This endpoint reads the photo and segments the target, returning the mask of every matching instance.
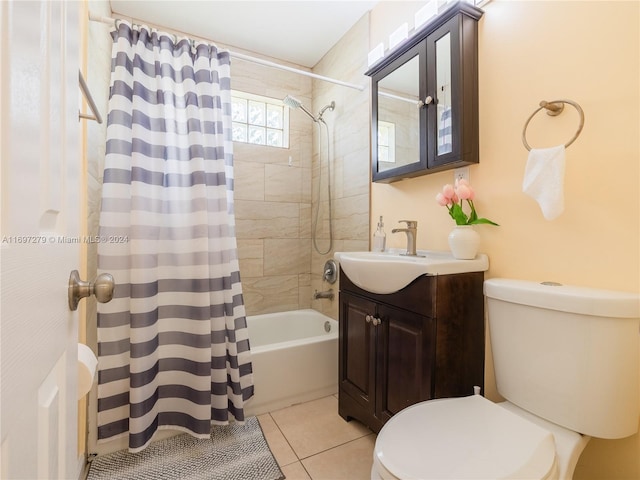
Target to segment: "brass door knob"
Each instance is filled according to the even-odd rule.
[[[73,270],[69,276],[68,295],[69,308],[73,311],[77,310],[80,299],[93,295],[95,296],[97,301],[101,303],[108,303],[113,297],[115,285],[113,275],[106,273],[101,274],[92,282],[81,281],[77,270]]]

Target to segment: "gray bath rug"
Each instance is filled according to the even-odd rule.
[[[243,425],[212,426],[212,434],[209,440],[197,439],[188,434],[183,434],[164,440],[152,443],[140,453],[130,453],[124,450],[97,457],[91,462],[87,480],[154,480],[167,479],[196,480],[281,480],[285,478],[268,446],[256,417],[248,417]]]

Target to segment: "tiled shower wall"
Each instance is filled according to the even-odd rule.
[[[332,100],[337,103],[334,111],[327,110],[323,117],[329,128],[333,225],[333,243],[331,251],[321,256],[312,245],[312,221],[319,197],[322,203],[317,226],[317,243],[320,250],[325,252],[329,245],[329,226],[327,187],[328,178],[326,132],[323,126],[320,143],[318,126],[299,110],[290,111],[290,149],[282,149],[234,143],[236,217],[241,275],[247,314],[254,314],[308,308],[312,308],[338,319],[338,284],[330,285],[322,279],[324,263],[337,251],[367,250],[369,246],[369,188],[370,184],[369,125],[369,78],[365,76],[369,34],[369,16],[365,15],[327,54],[314,68],[312,72],[366,87],[362,91],[241,61],[234,61],[232,68],[232,88],[276,98],[291,94],[303,102],[315,114]],[[335,299],[313,299],[313,291],[325,291],[334,289]],[[321,192],[317,191],[322,170]]]
[[[290,148],[278,148],[234,142],[234,158],[236,231],[242,284],[247,315],[310,308],[311,298],[310,268],[311,264],[311,184],[313,129],[315,124],[301,110],[290,110]],[[232,89],[282,99],[289,94],[302,101],[307,107],[311,106],[312,81],[308,77],[232,58]]]

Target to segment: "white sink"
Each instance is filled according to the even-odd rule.
[[[374,293],[385,294],[396,292],[409,284],[421,275],[442,275],[484,271],[488,270],[488,257],[484,254],[478,254],[473,260],[459,260],[454,258],[450,252],[444,251],[417,251],[419,256],[402,256],[403,250],[397,249],[391,249],[385,252],[335,252],[334,257],[339,262],[340,267],[353,283],[364,290]]]

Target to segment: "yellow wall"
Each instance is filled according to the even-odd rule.
[[[479,27],[480,135],[480,164],[470,167],[470,180],[476,191],[478,213],[499,223],[501,227],[476,226],[482,238],[481,250],[490,256],[490,269],[485,277],[504,277],[537,280],[552,280],[568,284],[629,291],[640,291],[640,204],[638,188],[640,177],[639,69],[640,65],[639,2],[528,2],[495,0],[487,5]],[[565,212],[553,221],[545,221],[536,202],[521,192],[522,180],[528,153],[521,142],[522,126],[541,100],[572,99],[583,107],[586,119],[582,133],[566,153]],[[444,208],[437,205],[433,199],[444,183],[452,183],[453,173],[449,171],[385,185],[372,184],[371,225],[375,227],[378,216],[384,214],[388,247],[405,247],[405,236],[388,234],[400,219],[418,220],[418,248],[448,250],[447,235],[454,225]],[[640,436],[617,441],[592,440],[580,461],[574,478],[640,478]],[[568,141],[578,127],[577,113],[569,106],[560,117],[536,116],[526,138],[533,147],[549,147]],[[400,23],[385,24],[380,10],[372,12],[371,47]],[[497,398],[490,355],[487,364],[487,396]]]

